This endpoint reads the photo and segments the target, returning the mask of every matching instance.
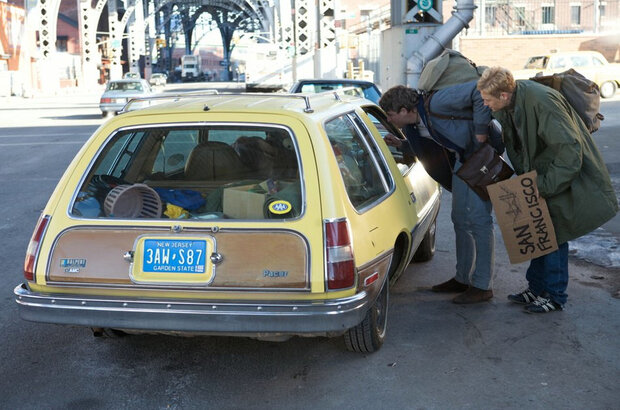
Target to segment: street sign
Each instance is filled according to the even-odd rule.
[[[418,7],[423,11],[428,11],[433,8],[433,0],[419,0],[418,3]]]

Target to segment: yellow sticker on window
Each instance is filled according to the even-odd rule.
[[[292,207],[290,203],[287,201],[281,200],[277,200],[271,203],[270,203],[268,207],[270,212],[274,214],[280,215],[285,214],[291,211]]]

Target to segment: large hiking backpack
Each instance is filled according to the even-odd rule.
[[[529,79],[550,87],[560,92],[577,113],[591,133],[595,132],[599,128],[604,117],[599,111],[600,107],[600,92],[597,84],[589,80],[573,69],[570,69],[561,73],[545,76],[536,76]]]
[[[445,88],[454,85],[477,80],[486,68],[482,66],[478,67],[475,63],[457,51],[450,49],[446,49],[437,57],[429,61],[423,69],[420,75],[417,88],[420,90],[428,92]]]

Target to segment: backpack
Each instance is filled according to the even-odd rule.
[[[439,90],[451,86],[477,80],[486,68],[482,66],[478,67],[475,63],[457,51],[450,49],[446,49],[437,57],[429,61],[423,69],[420,75],[417,88],[420,90],[427,91]]]
[[[600,92],[597,84],[589,80],[573,69],[570,69],[561,73],[545,76],[536,76],[529,79],[550,87],[561,93],[583,121],[587,129],[592,133],[598,130],[604,117],[599,111],[600,107]]]

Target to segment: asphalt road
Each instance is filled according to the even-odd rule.
[[[341,338],[295,338],[279,343],[227,337],[179,337],[156,335],[135,335],[116,339],[94,338],[88,329],[25,322],[19,318],[12,290],[21,281],[24,255],[36,219],[69,162],[95,128],[103,122],[97,107],[98,94],[49,96],[30,100],[10,98],[0,99],[0,242],[1,290],[0,327],[0,409],[308,409],[312,408],[341,409],[550,409],[616,409],[620,400],[618,385],[620,378],[620,269],[579,259],[575,253],[571,258],[568,310],[544,315],[527,315],[506,300],[506,294],[524,289],[526,264],[509,265],[498,228],[496,232],[496,260],[495,299],[481,305],[459,306],[450,303],[450,296],[431,293],[429,287],[453,276],[455,261],[452,228],[449,217],[451,196],[445,193],[439,218],[437,252],[432,262],[411,265],[391,293],[387,340],[381,350],[368,356],[346,352]],[[618,187],[620,179],[620,95],[603,103],[604,127],[594,136]],[[618,253],[619,224],[615,220],[604,227],[608,255]]]

